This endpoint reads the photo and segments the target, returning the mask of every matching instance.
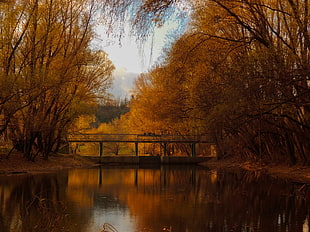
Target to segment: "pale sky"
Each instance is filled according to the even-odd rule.
[[[148,70],[154,63],[160,55],[163,47],[166,42],[166,35],[177,25],[169,24],[168,25],[158,29],[157,28],[154,35],[153,46],[153,50],[151,49],[152,43],[152,38],[149,38],[145,45],[143,50],[139,49],[139,45],[135,38],[125,34],[122,39],[121,44],[119,43],[118,38],[114,38],[108,37],[104,32],[104,28],[99,26],[97,32],[100,36],[100,40],[95,41],[96,46],[109,54],[109,57],[117,68],[125,68],[129,72],[139,73],[148,71]],[[150,56],[152,50],[152,58],[150,64]]]
[[[98,26],[97,32],[100,37],[101,38],[94,41],[94,46],[106,52],[116,68],[113,74],[114,78],[114,83],[111,92],[116,98],[130,97],[130,91],[133,87],[135,78],[141,73],[146,72],[155,64],[162,52],[162,50],[165,45],[167,40],[166,37],[172,30],[179,26],[175,23],[169,23],[155,31],[153,42],[153,50],[152,47],[152,38],[149,38],[143,48],[143,50],[139,49],[139,46],[133,37],[125,34],[120,45],[117,37],[115,38],[107,37],[102,26]]]

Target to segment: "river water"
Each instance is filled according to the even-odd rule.
[[[262,231],[267,232],[309,232],[310,208],[310,191],[309,186],[276,179],[257,173],[242,171],[229,172],[211,170],[197,166],[193,167],[166,167],[157,168],[121,168],[117,167],[88,169],[76,169],[47,174],[0,176],[0,232],[99,232],[105,222],[114,226],[118,232],[158,232],[163,231],[184,232],[229,232],[233,231],[244,232]]]

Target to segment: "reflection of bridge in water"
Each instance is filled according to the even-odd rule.
[[[75,134],[69,135],[68,140],[71,144],[72,142],[79,143],[99,143],[99,154],[101,162],[108,159],[105,155],[103,158],[103,143],[135,143],[135,156],[139,158],[139,143],[157,143],[162,144],[163,148],[163,156],[155,158],[155,155],[148,158],[140,156],[140,163],[144,158],[150,160],[152,159],[157,160],[161,160],[162,164],[164,162],[170,163],[173,159],[178,160],[186,160],[190,161],[189,157],[178,157],[180,158],[172,157],[167,157],[167,144],[190,144],[191,152],[192,162],[198,162],[198,158],[202,158],[204,157],[196,157],[196,145],[201,143],[206,144],[214,145],[214,142],[210,141],[207,136],[189,135],[161,135],[150,133],[145,134]],[[124,156],[112,156],[115,157],[120,157],[118,158],[114,158],[114,160],[120,160],[121,158],[125,159]],[[205,157],[206,158],[210,157]]]

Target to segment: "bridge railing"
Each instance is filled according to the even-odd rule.
[[[72,134],[68,136],[68,141],[71,142],[99,142],[103,141],[110,142],[149,142],[147,141],[154,142],[159,141],[166,142],[203,142],[205,143],[209,141],[209,139],[207,136],[189,135],[159,135],[150,133],[146,133],[144,134]]]
[[[71,141],[135,141],[137,140],[137,136],[134,134],[72,134],[68,136],[68,140]]]
[[[161,141],[174,142],[172,141],[180,142],[185,141],[183,142],[193,141],[191,142],[207,141],[208,138],[206,136],[188,135],[165,135],[147,134],[140,134],[138,135],[137,136],[137,140],[140,141],[146,141],[150,140],[155,141]]]

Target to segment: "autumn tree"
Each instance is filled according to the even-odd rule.
[[[148,103],[157,102],[151,106],[157,110],[168,99],[175,94],[180,96],[177,102],[189,118],[198,120],[206,132],[211,132],[217,143],[218,150],[220,155],[240,153],[243,157],[286,161],[294,163],[299,162],[304,164],[309,162],[309,112],[308,106],[309,98],[309,56],[308,11],[309,5],[308,1],[239,1],[211,0],[206,2],[193,1],[193,12],[190,30],[177,41],[165,60],[164,69],[169,69],[170,75],[165,72],[160,73],[154,80],[152,72],[142,83],[151,83],[151,90],[143,90],[145,99],[151,98],[147,91],[155,93],[161,90],[162,84],[154,85],[157,81],[161,83],[171,83],[170,87],[165,89],[167,95],[161,95],[157,99],[144,100]],[[167,9],[164,1],[155,1],[162,6],[161,10]],[[171,122],[174,118],[172,112],[168,117]],[[134,107],[134,111],[143,112],[138,107]],[[142,113],[140,119],[148,116]],[[172,79],[178,79],[177,83]],[[153,99],[158,96],[154,94]]]
[[[20,8],[24,11],[16,16],[16,24],[7,24],[8,29],[12,25],[16,28],[10,29],[17,34],[8,44],[10,51],[5,54],[1,62],[5,64],[1,75],[3,83],[2,87],[11,88],[10,95],[5,96],[8,100],[2,103],[2,113],[7,120],[7,135],[13,143],[15,149],[22,151],[27,159],[32,160],[40,153],[46,159],[49,153],[58,149],[61,141],[64,137],[70,126],[79,115],[94,112],[94,108],[98,94],[104,93],[111,82],[110,76],[113,66],[104,52],[90,50],[90,42],[94,35],[93,29],[95,12],[97,11],[97,6],[94,1],[45,1],[38,0],[29,2],[3,3],[4,7]]]
[[[245,43],[243,51],[237,53],[226,62],[226,74],[233,80],[234,88],[246,94],[237,101],[228,102],[231,107],[244,102],[242,108],[238,107],[240,113],[233,116],[230,111],[220,113],[230,117],[229,121],[223,125],[231,127],[223,130],[234,137],[233,143],[239,143],[245,154],[247,149],[249,154],[253,154],[257,157],[264,155],[272,159],[288,160],[294,163],[299,162],[306,163],[310,160],[307,156],[307,143],[304,139],[309,136],[308,121],[303,119],[308,117],[306,102],[309,95],[309,87],[307,82],[309,71],[309,61],[303,54],[309,54],[308,36],[305,30],[308,14],[308,1],[303,1],[298,5],[293,1],[245,1],[241,3],[236,1],[214,1],[214,5],[225,11],[231,20],[224,20],[223,13],[217,24],[228,23],[229,30],[237,26],[237,30],[230,34],[225,31],[224,35],[217,35],[221,40],[241,42]],[[214,33],[206,36],[214,37]]]

